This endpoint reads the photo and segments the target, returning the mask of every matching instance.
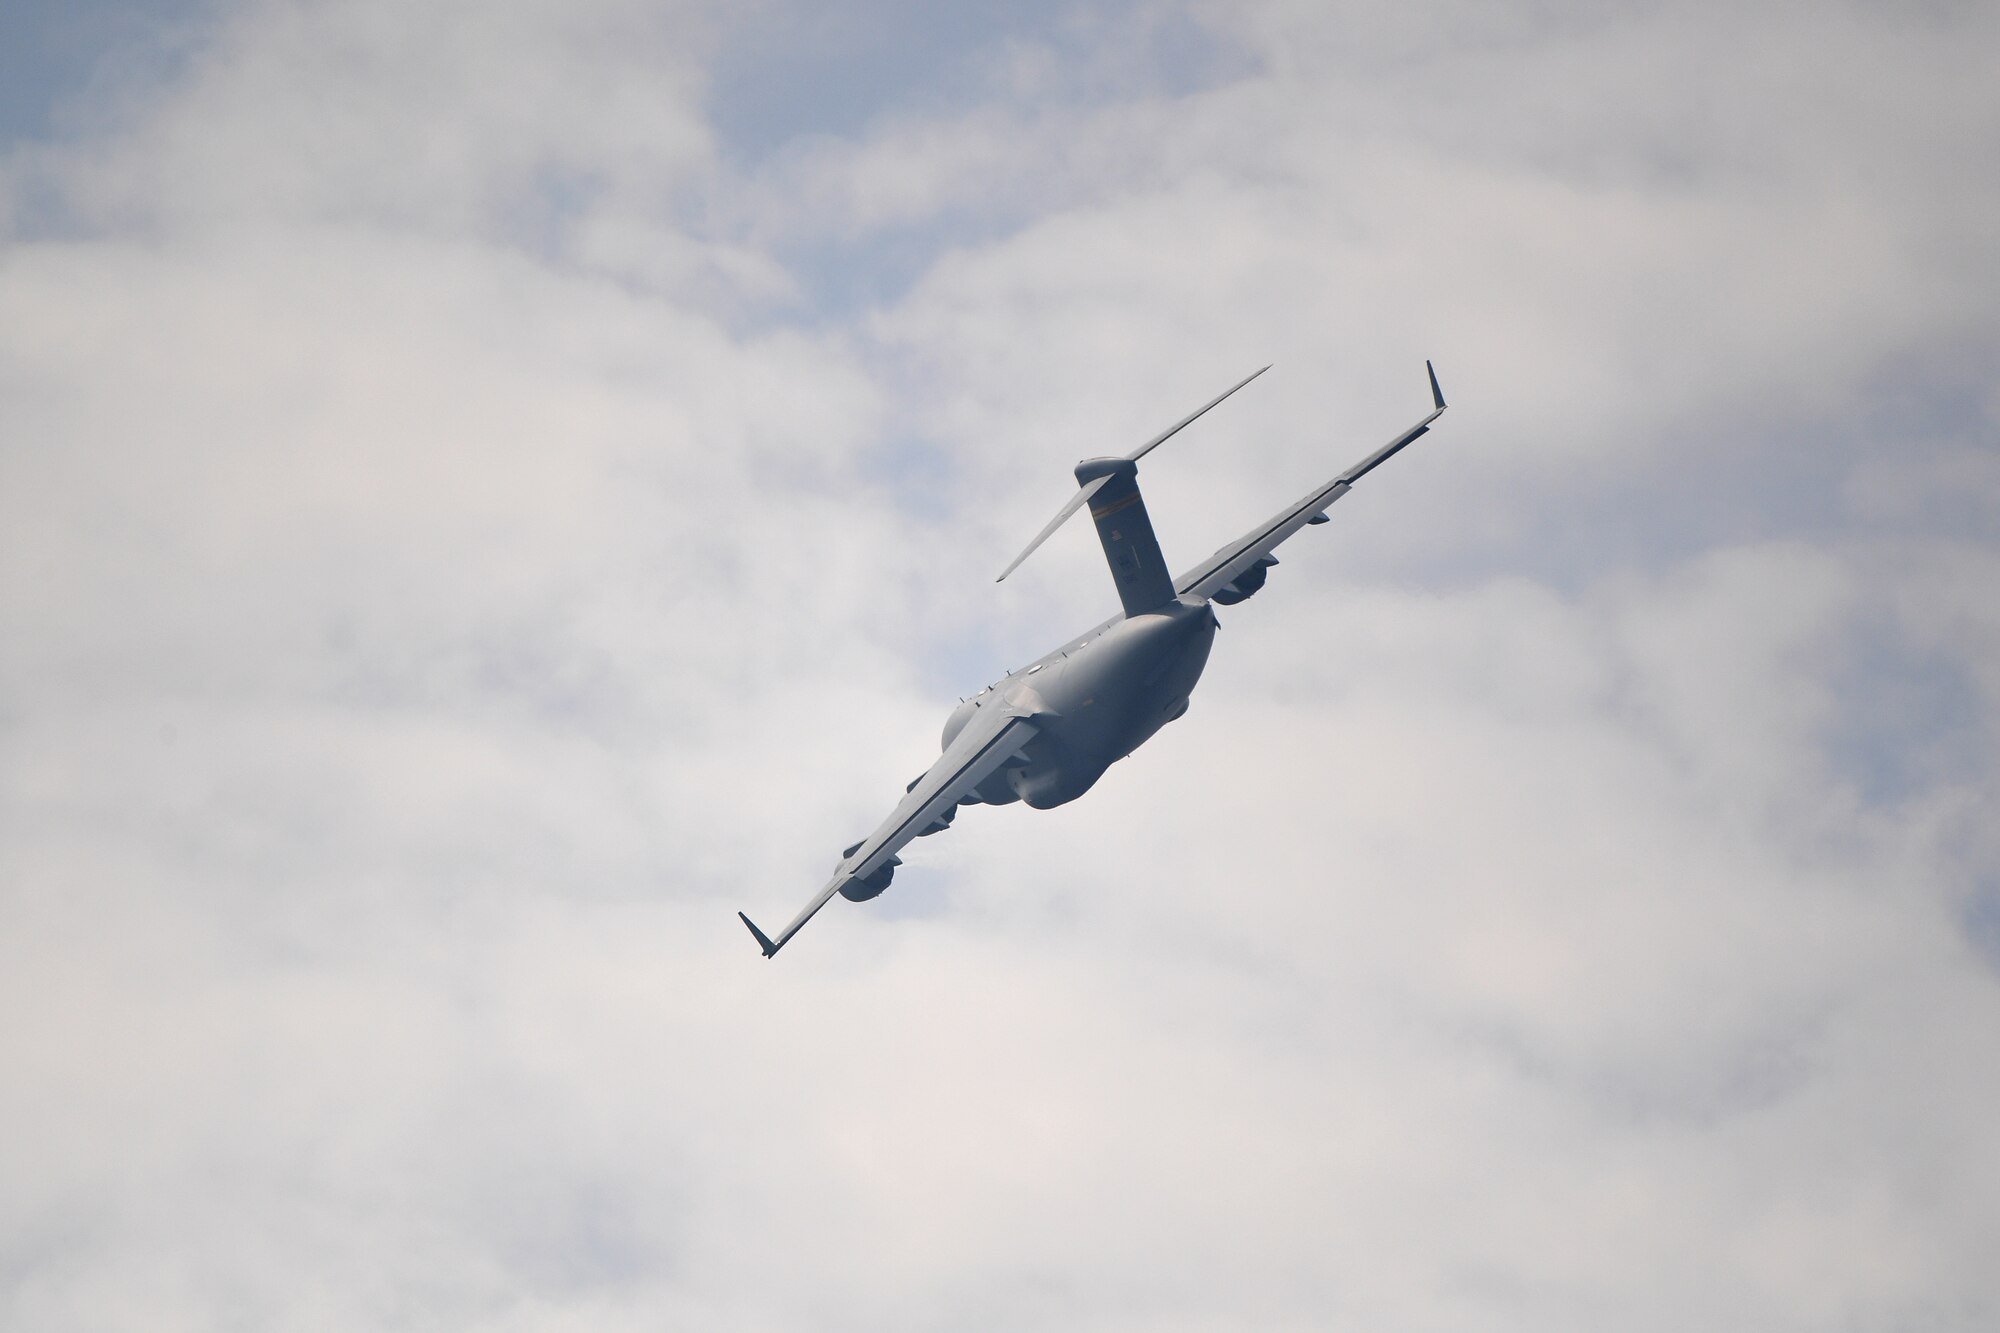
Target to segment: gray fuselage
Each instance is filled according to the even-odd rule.
[[[962,701],[946,721],[940,758],[908,784],[900,801],[873,833],[845,849],[821,892],[775,937],[767,935],[743,912],[737,913],[767,958],[773,956],[834,896],[864,902],[886,890],[909,842],[948,829],[960,805],[1024,802],[1035,809],[1062,805],[1087,793],[1108,768],[1184,713],[1206,664],[1218,624],[1211,605],[1235,606],[1263,588],[1278,545],[1303,527],[1328,522],[1326,510],[1366,474],[1426,432],[1445,408],[1442,392],[1427,362],[1434,411],[1330,482],[1307,494],[1177,578],[1171,575],[1138,487],[1137,464],[1146,454],[1264,372],[1259,370],[1130,454],[1084,459],[1073,470],[1079,488],[1000,576],[1002,580],[1086,503],[1118,595],[1122,612]]]
[[[1041,730],[1027,745],[1028,762],[993,774],[965,803],[1005,804],[1020,800],[1035,808],[1050,808],[1083,796],[1112,763],[1129,754],[1161,728],[1184,713],[1207,660],[1217,624],[1206,599],[1173,600],[1147,613],[1113,618],[987,687],[955,708],[944,728],[942,745],[947,748],[977,710],[1004,700],[1033,714]]]

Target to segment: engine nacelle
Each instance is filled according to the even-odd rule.
[[[866,901],[880,895],[889,885],[893,877],[894,868],[902,863],[899,856],[892,855],[869,876],[852,878],[840,888],[841,895],[851,901]],[[841,865],[864,845],[858,841],[843,850]]]
[[[893,856],[871,875],[849,881],[840,890],[841,896],[855,902],[867,901],[880,895],[889,885],[893,877],[894,868],[901,863],[899,857]]]
[[[1249,569],[1213,594],[1212,601],[1227,606],[1237,604],[1253,595],[1265,585],[1268,568],[1279,563],[1275,557],[1265,556]]]

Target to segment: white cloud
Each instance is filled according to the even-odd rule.
[[[704,62],[759,40],[735,15],[627,4],[404,9],[359,3],[229,10],[178,77],[68,142],[20,149],[0,167],[0,904],[0,1323],[40,1328],[573,1327],[1984,1327],[1994,1310],[1995,1042],[1994,716],[1992,312],[1982,10],[1590,14],[1537,6],[1088,10],[1012,30],[931,28],[867,59],[937,59],[963,86],[887,78],[829,133],[753,155],[724,140]],[[1262,597],[1230,611],[1192,713],[1062,811],[969,810],[871,905],[834,904],[777,963],[760,963],[730,911],[785,916],[930,755],[949,697],[1102,614],[1110,595],[1085,535],[1067,532],[998,591],[990,576],[1059,501],[1074,457],[1128,447],[1265,359],[1280,370],[1147,463],[1148,495],[1174,558],[1186,564],[1421,412],[1428,354],[1456,404],[1434,433],[1297,540]],[[1211,46],[1168,69],[1164,36],[1194,30]]]

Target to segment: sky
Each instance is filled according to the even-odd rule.
[[[2000,12],[1983,3],[1418,3],[665,4],[644,0],[98,0],[0,10],[0,1324],[39,1330],[813,1329],[1987,1330],[2000,1318],[2000,595],[2000,87],[1989,77]],[[783,923],[927,765],[956,700],[1117,606],[1088,525],[1071,524],[1003,585],[992,577],[1067,496],[1076,459],[1127,450],[1265,362],[1275,369],[1146,460],[1143,482],[1170,563],[1184,569],[1427,412],[1429,357],[1453,406],[1433,430],[1287,546],[1264,591],[1228,610],[1192,709],[1070,807],[969,809],[871,904],[834,903],[769,963],[733,916]]]

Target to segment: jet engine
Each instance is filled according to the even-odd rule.
[[[880,895],[888,886],[893,876],[893,866],[885,865],[869,877],[850,881],[840,889],[841,896],[855,902],[867,901]]]
[[[880,895],[891,883],[895,867],[901,864],[901,858],[893,855],[871,875],[851,880],[840,889],[841,896],[851,901],[867,901]],[[854,848],[850,848],[844,855],[851,855]]]
[[[1267,555],[1231,582],[1212,594],[1212,601],[1226,606],[1233,605],[1249,598],[1264,586],[1267,576],[1268,568],[1279,563],[1275,557]]]

